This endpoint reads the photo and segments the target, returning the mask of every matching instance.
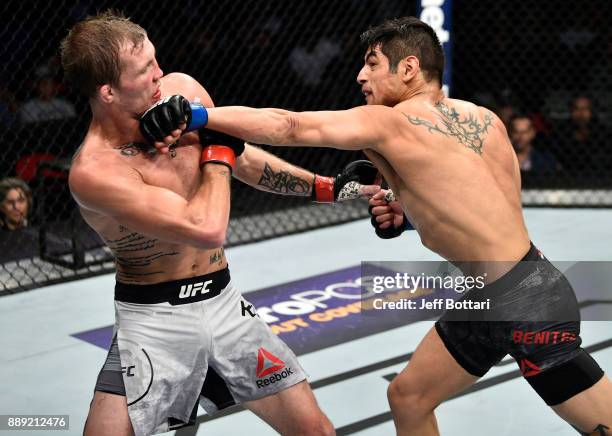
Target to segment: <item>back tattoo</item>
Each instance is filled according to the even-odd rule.
[[[484,142],[488,128],[492,125],[493,117],[491,113],[487,112],[482,123],[470,113],[466,116],[461,117],[455,108],[451,108],[439,101],[435,106],[437,110],[436,114],[440,120],[441,125],[435,124],[419,117],[415,117],[404,114],[412,125],[423,125],[432,133],[440,133],[448,137],[452,137],[456,139],[463,145],[469,148],[481,156]]]

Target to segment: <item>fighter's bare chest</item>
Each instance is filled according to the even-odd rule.
[[[160,154],[129,143],[117,149],[123,159],[139,173],[146,184],[170,190],[186,198],[190,197],[198,188],[201,178],[199,167],[199,160],[202,148],[197,144],[181,145],[171,149],[168,154]]]
[[[364,150],[367,157],[374,163],[376,167],[381,173],[386,181],[392,186],[398,186],[401,181],[400,177],[395,170],[384,156],[377,152],[372,150]]]

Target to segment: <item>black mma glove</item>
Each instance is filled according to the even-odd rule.
[[[145,139],[152,144],[155,142],[163,142],[164,137],[169,136],[171,132],[179,128],[179,125],[185,123],[188,127],[191,123],[192,117],[192,109],[189,101],[181,95],[174,95],[161,100],[147,110],[140,118],[140,130]]]
[[[397,237],[401,235],[404,231],[409,230],[414,230],[404,213],[403,218],[402,224],[398,227],[394,227],[393,223],[388,227],[384,229],[380,228],[380,223],[376,221],[376,216],[372,214],[372,210],[374,206],[369,206],[369,213],[371,216],[371,223],[375,230],[376,235],[380,238],[385,239],[389,239]]]
[[[326,177],[315,174],[315,177],[312,192],[312,200],[316,202],[328,203],[344,201],[359,198],[362,196],[360,189],[362,185],[374,185],[378,174],[376,167],[370,161],[364,160],[359,160],[350,163],[335,177]]]
[[[404,212],[401,223],[397,228],[392,221],[390,226],[384,229],[380,227],[382,223],[379,223],[376,219],[377,216],[373,214],[373,208],[377,206],[369,206],[368,212],[371,216],[371,224],[374,228],[377,236],[383,239],[389,239],[397,237],[401,235],[404,231],[409,230],[414,230],[414,228],[408,219]],[[385,198],[386,204],[388,204],[392,201],[395,201],[392,191],[387,191]]]
[[[221,145],[229,147],[234,151],[235,157],[241,156],[245,149],[245,141],[239,138],[230,135],[205,128],[202,128],[198,130],[201,145],[204,147],[211,145]]]

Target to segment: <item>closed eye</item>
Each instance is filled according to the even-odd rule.
[[[144,68],[140,72],[140,74],[143,74],[147,72],[150,66],[151,67],[153,63],[153,61],[149,61]]]

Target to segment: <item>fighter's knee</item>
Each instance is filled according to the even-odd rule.
[[[330,421],[325,416],[325,419],[321,421],[320,422],[318,431],[317,435],[324,436],[335,436],[336,432],[334,427]]]
[[[321,420],[318,424],[316,430],[317,431],[313,433],[313,435],[322,436],[335,436],[336,432],[334,427],[330,421],[325,416],[325,419]]]
[[[323,424],[322,433],[320,434],[327,436],[336,436],[336,429],[333,425],[329,419],[325,418],[325,422]]]
[[[390,384],[387,390],[387,396],[392,412],[397,413],[409,413],[414,416],[422,416],[431,413],[435,409],[436,405],[417,384],[411,384],[405,381],[399,382],[396,377]]]
[[[104,436],[108,435],[119,436],[135,436],[128,413],[127,409],[126,400],[124,396],[109,394],[96,391],[90,407],[83,431],[83,436]]]
[[[303,420],[299,425],[299,434],[303,436],[335,436],[335,428],[329,420],[325,415],[321,413],[320,415],[311,417]]]
[[[94,424],[92,424],[92,420],[88,418],[85,422],[83,430],[83,436],[90,436],[98,434],[100,434],[99,428]]]

